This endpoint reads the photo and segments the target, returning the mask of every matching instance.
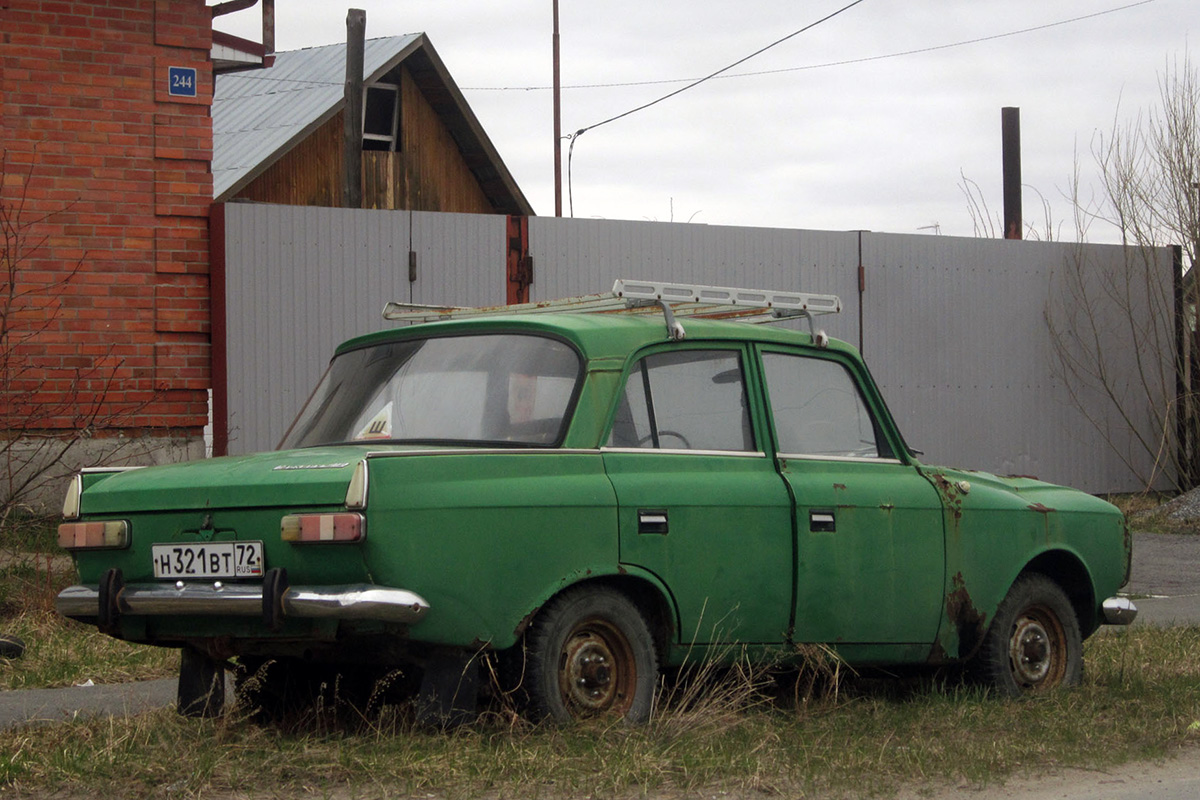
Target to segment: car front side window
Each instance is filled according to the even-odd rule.
[[[619,403],[608,446],[676,450],[753,451],[755,447],[751,428],[740,354],[731,350],[681,350],[647,356],[634,365]]]
[[[781,353],[769,352],[762,356],[780,453],[837,458],[887,458],[886,445],[881,449],[872,416],[852,376],[844,366],[836,361]]]

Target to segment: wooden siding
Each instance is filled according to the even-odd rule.
[[[495,209],[487,198],[448,130],[415,83],[408,69],[401,68],[401,146],[407,208],[418,210],[475,213],[495,213]]]
[[[338,113],[286,153],[239,193],[233,199],[293,205],[336,207],[341,205],[340,183],[343,116]]]
[[[406,69],[401,68],[401,93],[400,152],[363,151],[363,208],[472,213],[498,213],[485,194],[445,125],[421,92]],[[343,115],[339,112],[279,159],[236,196],[236,200],[310,206],[341,207],[341,164]]]

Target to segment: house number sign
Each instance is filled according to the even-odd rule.
[[[168,91],[170,96],[197,97],[197,70],[193,68],[172,66],[168,70]]]

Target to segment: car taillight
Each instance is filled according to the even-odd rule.
[[[368,483],[368,461],[364,458],[357,464],[347,491],[345,502],[345,507],[350,510],[362,510],[366,508]]]
[[[68,550],[114,548],[113,549],[128,547],[129,542],[129,527],[127,522],[122,520],[107,521],[62,523],[58,528],[58,542],[61,547]]]
[[[281,523],[281,537],[283,541],[300,543],[357,542],[365,538],[365,519],[361,514],[348,512],[323,514],[300,514],[283,516]]]
[[[81,497],[83,489],[82,478],[82,474],[77,473],[72,477],[64,500],[63,513],[64,520],[78,520],[80,516]]]

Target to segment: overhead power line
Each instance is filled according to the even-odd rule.
[[[935,52],[1018,36],[1072,24],[1154,3],[1158,0],[1140,0],[1133,3],[1071,18],[1010,31],[943,44],[871,56],[793,67],[768,70],[715,75],[710,77],[723,80],[807,71],[858,64]],[[596,89],[664,85],[696,82],[695,77],[635,81],[565,85],[562,89]],[[461,91],[550,91],[552,86],[493,86],[489,87],[463,87]]]
[[[833,12],[815,21],[706,76],[654,100],[609,118],[580,129],[568,137],[571,143],[568,153],[568,190],[571,214],[573,217],[573,191],[571,179],[571,166],[575,144],[579,137],[586,132],[626,117],[656,105],[708,81],[805,32],[847,11],[866,0],[855,0]]]

